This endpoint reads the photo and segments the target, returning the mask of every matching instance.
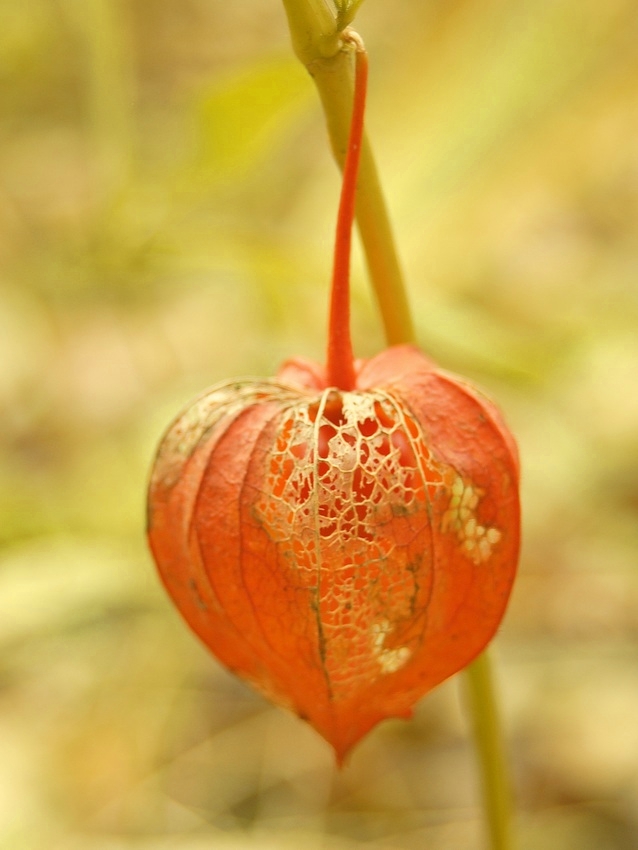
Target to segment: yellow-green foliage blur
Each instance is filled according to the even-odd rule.
[[[280,0],[3,0],[0,35],[0,847],[7,850],[356,850],[479,850],[483,836],[474,754],[458,681],[448,682],[421,702],[413,722],[387,722],[362,742],[340,775],[327,745],[305,724],[266,703],[220,668],[183,625],[158,583],[144,540],[144,488],[155,445],[167,422],[192,395],[223,377],[272,374],[281,360],[293,354],[322,359],[338,180],[312,81],[293,57]],[[523,466],[524,549],[515,595],[493,650],[517,798],[521,850],[629,850],[638,846],[638,10],[637,0],[367,0],[356,21],[371,56],[368,122],[407,275],[421,346],[445,367],[470,376],[498,400],[519,439]],[[357,354],[368,357],[385,344],[359,252],[354,261],[353,324]]]

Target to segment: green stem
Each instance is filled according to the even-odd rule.
[[[295,52],[312,76],[318,88],[325,114],[334,155],[341,169],[345,161],[354,88],[351,48],[341,37],[341,28],[350,20],[359,2],[334,4],[324,0],[283,0],[288,18]],[[388,344],[415,342],[415,333],[388,215],[370,145],[364,135],[359,169],[356,216],[370,276],[378,301]],[[483,782],[484,805],[491,838],[491,850],[511,850],[511,798],[488,656],[486,650],[465,671],[466,685]]]
[[[513,846],[511,823],[512,806],[511,791],[503,745],[498,711],[493,684],[490,660],[485,650],[465,671],[465,688],[472,718],[476,743],[482,775],[484,807],[491,838],[491,850],[510,850]]]

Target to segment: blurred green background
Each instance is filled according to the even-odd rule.
[[[280,0],[3,0],[0,41],[0,846],[9,850],[204,850],[480,848],[481,817],[473,751],[458,681],[448,682],[420,703],[413,722],[385,722],[358,747],[344,773],[336,774],[329,748],[309,727],[266,703],[223,671],[183,626],[160,587],[144,542],[144,490],[154,447],[165,425],[190,396],[223,377],[271,374],[287,355],[323,358],[324,320],[339,183],[313,84],[293,58]],[[356,21],[372,56],[368,125],[383,176],[423,347],[445,367],[470,376],[498,399],[520,441],[526,537],[520,575],[494,654],[515,781],[522,850],[630,850],[638,845],[638,7],[635,0],[367,0]],[[354,334],[358,355],[371,355],[384,345],[359,253],[354,259]]]

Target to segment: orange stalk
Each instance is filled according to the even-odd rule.
[[[367,55],[360,40],[350,37],[355,46],[355,83],[349,140],[345,163],[336,230],[329,322],[326,376],[329,384],[343,390],[352,390],[355,384],[354,360],[350,330],[350,260],[353,222],[355,214],[356,191],[363,133],[368,71]]]

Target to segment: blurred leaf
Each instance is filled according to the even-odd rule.
[[[258,167],[261,157],[275,145],[278,139],[285,135],[291,119],[296,115],[311,93],[311,87],[306,76],[292,57],[285,56],[262,60],[250,68],[243,68],[234,78],[218,81],[210,88],[203,91],[198,98],[199,130],[199,166],[208,179],[229,181],[245,174],[246,170]]]

